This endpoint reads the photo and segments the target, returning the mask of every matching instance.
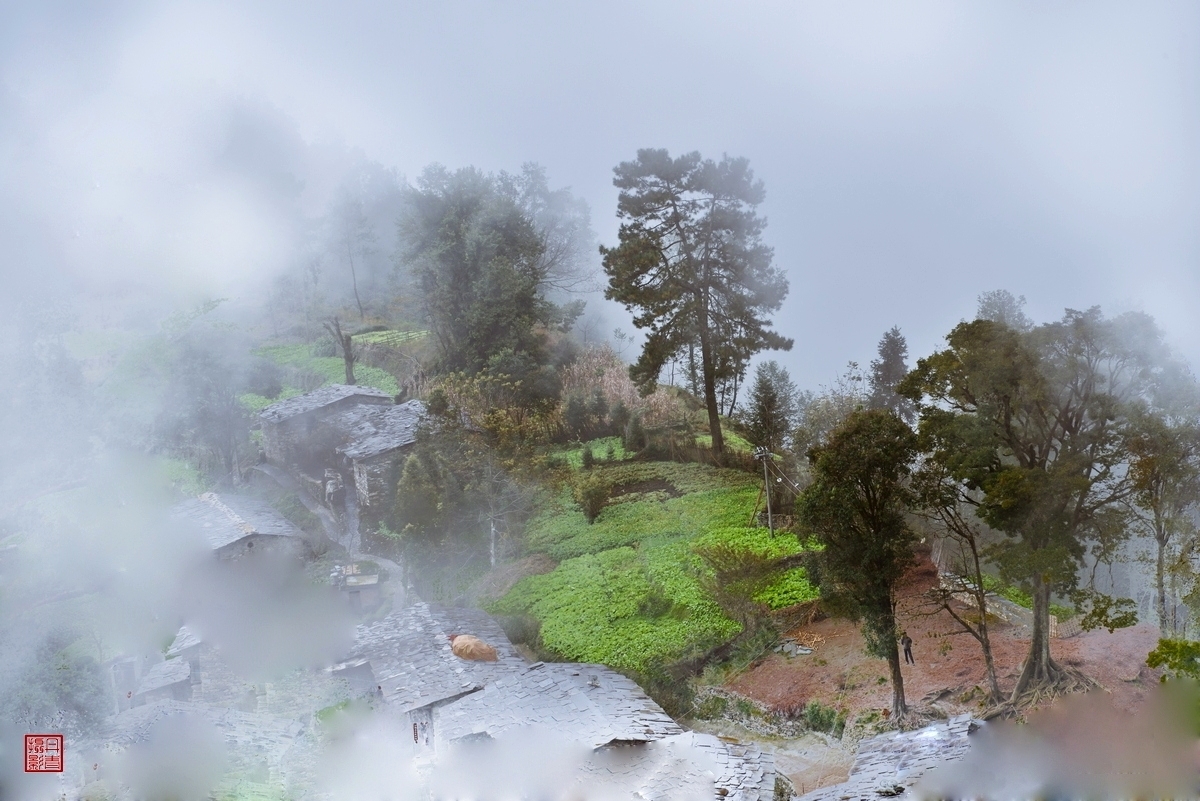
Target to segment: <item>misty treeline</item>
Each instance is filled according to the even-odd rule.
[[[1163,638],[1150,663],[1193,675],[1199,608],[1196,511],[1200,500],[1200,393],[1188,367],[1171,354],[1152,318],[1136,312],[1106,318],[1098,308],[1067,312],[1058,320],[1037,325],[1024,314],[1024,299],[997,290],[981,296],[975,319],[955,326],[942,348],[908,368],[906,343],[897,328],[884,333],[868,373],[854,364],[837,381],[815,393],[787,391],[787,377],[768,362],[756,372],[745,420],[760,442],[775,446],[784,430],[782,454],[801,489],[797,502],[799,531],[824,546],[811,571],[828,606],[864,623],[869,651],[892,664],[895,715],[907,713],[898,661],[896,616],[903,578],[927,540],[940,541],[942,582],[924,597],[925,611],[946,610],[981,647],[996,713],[1016,710],[1036,692],[1089,686],[1091,680],[1053,659],[1050,618],[1075,617],[1083,629],[1124,627],[1138,622],[1133,599],[1114,596],[1098,579],[1105,565],[1146,557],[1154,565],[1155,617]],[[1031,648],[1014,687],[1000,688],[987,632],[987,603],[1006,588],[1005,597],[1023,596],[1033,616]],[[956,612],[955,599],[969,598],[982,613]]]

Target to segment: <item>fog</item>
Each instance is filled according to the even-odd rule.
[[[532,160],[589,202],[601,241],[612,242],[615,227],[611,168],[643,146],[747,156],[767,187],[768,239],[794,287],[779,319],[782,332],[800,344],[783,362],[806,385],[828,380],[850,359],[864,359],[881,330],[899,324],[916,352],[928,352],[953,322],[970,314],[976,295],[999,284],[1028,297],[1034,319],[1053,319],[1065,306],[1147,310],[1163,323],[1175,345],[1194,357],[1197,237],[1198,33],[1196,10],[1188,4],[1062,6],[1050,9],[1008,4],[878,6],[752,3],[735,9],[698,11],[684,4],[610,4],[570,10],[549,3],[507,8],[473,2],[437,8],[408,5],[124,4],[117,6],[58,4],[6,8],[0,47],[6,285],[36,295],[64,283],[94,297],[150,291],[245,297],[297,254],[306,218],[323,210],[351,164],[364,159],[413,177],[428,163],[513,170]]]
[[[850,361],[866,364],[883,332],[899,325],[913,358],[931,353],[954,324],[973,315],[979,293],[1003,287],[1025,297],[1034,321],[1058,319],[1065,308],[1147,312],[1158,321],[1173,352],[1200,365],[1200,9],[1195,4],[867,3],[749,2],[719,8],[679,2],[503,5],[470,0],[457,3],[11,3],[0,6],[0,389],[0,596],[5,644],[0,689],[12,692],[42,668],[48,631],[97,642],[96,658],[163,649],[182,620],[219,646],[246,681],[268,682],[293,669],[323,667],[344,655],[352,640],[351,622],[333,602],[281,567],[254,574],[213,574],[201,533],[165,539],[169,508],[190,485],[147,456],[153,438],[192,445],[199,424],[175,408],[218,383],[233,398],[264,371],[248,348],[322,304],[352,308],[352,287],[373,294],[396,283],[396,221],[404,193],[431,164],[517,175],[531,162],[591,212],[564,236],[591,274],[559,294],[588,302],[576,332],[595,342],[634,331],[628,311],[603,299],[598,244],[614,245],[618,226],[612,168],[647,147],[746,157],[767,188],[765,237],[792,288],[773,324],[795,348],[756,357],[777,359],[802,389],[831,384]],[[208,722],[170,724],[119,773],[150,796],[167,786],[202,797],[226,764]],[[320,774],[342,797],[403,797],[415,769],[399,756],[394,721],[370,719],[371,748],[328,753]],[[521,785],[511,766],[551,747],[541,741],[507,743],[485,764],[456,752],[441,780],[448,795]],[[572,744],[556,743],[562,773],[539,779],[567,784],[586,757]],[[184,370],[200,352],[224,354],[212,369]],[[362,765],[395,763],[386,776]]]

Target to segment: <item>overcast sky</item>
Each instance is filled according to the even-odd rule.
[[[1039,321],[1098,303],[1108,311],[1145,310],[1159,319],[1175,348],[1200,365],[1200,5],[1193,3],[701,3],[292,2],[270,3],[7,3],[0,12],[0,270],[10,298],[69,284],[112,296],[139,285],[220,294],[249,293],[286,264],[295,221],[245,176],[259,166],[212,167],[232,106],[253,106],[279,143],[256,156],[270,165],[305,161],[302,203],[321,204],[322,169],[354,150],[409,177],[431,162],[513,170],[532,160],[589,201],[600,241],[615,241],[613,166],[645,147],[746,156],[767,188],[768,239],[792,286],[776,324],[797,346],[781,358],[803,387],[827,382],[851,359],[867,362],[885,328],[901,325],[914,357],[927,354],[987,289],[1005,288],[1028,297],[1030,315]]]

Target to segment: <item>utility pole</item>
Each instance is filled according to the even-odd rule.
[[[766,497],[769,531],[772,537],[774,536],[770,486],[768,472],[768,460],[772,458],[770,451],[764,447],[758,447],[754,452],[754,458],[762,462],[764,478],[764,490]]]

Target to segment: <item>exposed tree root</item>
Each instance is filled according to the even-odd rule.
[[[1097,689],[1105,689],[1098,682],[1073,667],[1055,665],[1055,679],[1030,684],[1020,695],[989,707],[981,715],[983,720],[1002,719],[1023,719],[1028,713],[1045,703],[1061,696],[1077,693],[1082,693]]]

